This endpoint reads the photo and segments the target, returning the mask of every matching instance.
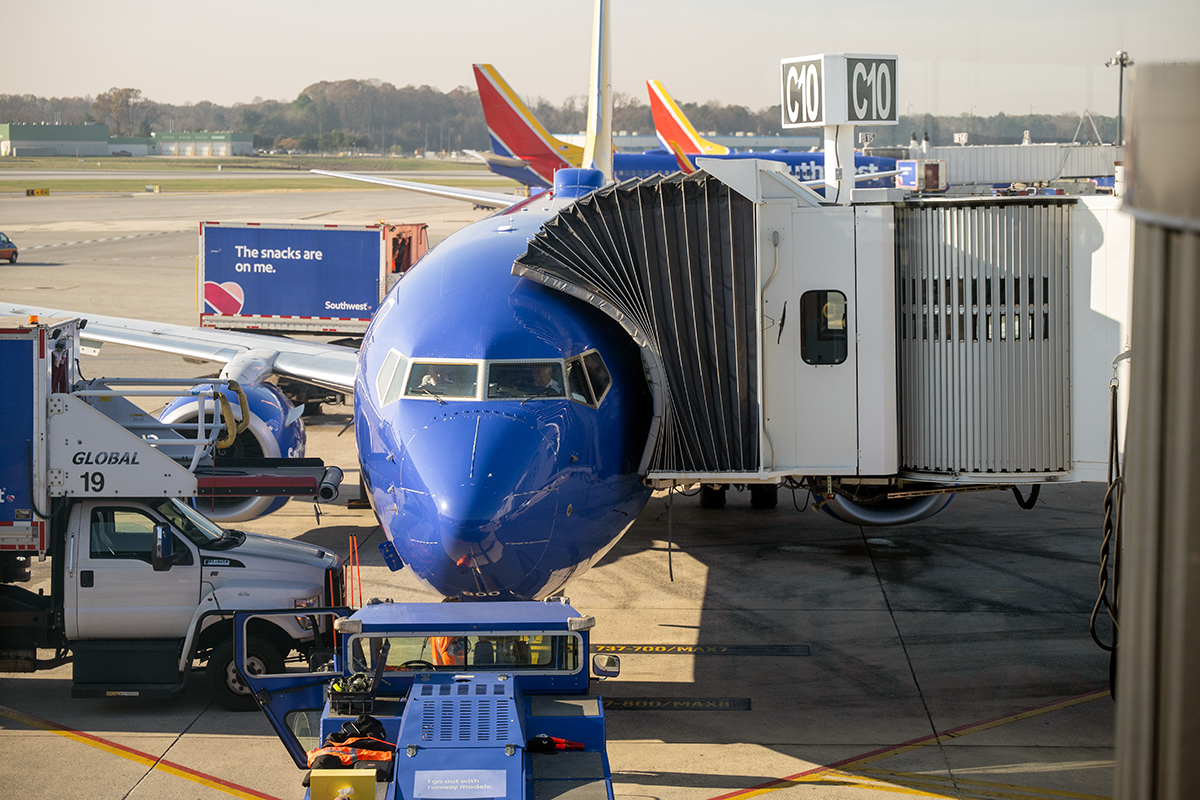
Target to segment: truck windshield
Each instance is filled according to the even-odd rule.
[[[155,510],[164,517],[181,533],[197,546],[203,548],[223,539],[228,533],[195,510],[173,498],[163,500],[154,506]]]
[[[372,672],[380,653],[385,653],[385,671],[460,671],[467,667],[492,671],[576,672],[580,667],[580,637],[575,634],[501,634],[429,636],[362,634],[350,642],[351,668],[353,672]]]

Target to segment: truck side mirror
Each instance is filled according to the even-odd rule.
[[[173,536],[168,526],[164,524],[156,524],[154,528],[154,537],[152,559],[152,566],[154,571],[166,571],[170,569],[173,563]]]
[[[601,653],[593,655],[592,666],[592,671],[597,677],[606,678],[614,678],[619,676],[620,672],[620,660],[618,656],[614,655]]]

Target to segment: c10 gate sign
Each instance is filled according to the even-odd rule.
[[[201,223],[201,273],[203,284],[203,317],[268,317],[369,320],[379,304],[384,263],[381,226],[343,227],[271,227],[242,224]]]
[[[897,109],[897,58],[890,55],[867,55],[822,54],[781,60],[781,86],[782,128],[817,127],[831,125],[881,125],[898,124]]]

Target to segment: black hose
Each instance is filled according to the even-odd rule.
[[[1119,565],[1121,545],[1121,516],[1124,482],[1121,472],[1118,444],[1119,436],[1117,418],[1118,402],[1117,393],[1118,387],[1115,380],[1111,385],[1110,436],[1108,474],[1108,487],[1104,500],[1105,515],[1100,555],[1100,566],[1098,578],[1099,592],[1089,619],[1089,628],[1092,638],[1099,647],[1110,653],[1110,691],[1115,699],[1116,664],[1119,628]],[[1110,619],[1112,626],[1112,638],[1111,645],[1102,641],[1096,629],[1097,619],[1102,608]]]
[[[1040,492],[1040,484],[1034,484],[1029,493],[1028,497],[1023,497],[1018,487],[1013,485],[1011,488],[1013,493],[1020,508],[1026,510],[1030,510],[1036,505]]]

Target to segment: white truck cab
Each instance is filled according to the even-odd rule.
[[[231,708],[255,707],[232,664],[230,611],[235,609],[304,608],[340,603],[341,558],[319,547],[263,535],[220,528],[180,498],[76,501],[70,509],[64,532],[65,558],[62,599],[62,631],[75,654],[73,696],[104,696],[172,692],[180,689],[194,661],[206,661],[206,676],[220,703]],[[281,665],[290,653],[305,656],[321,645],[320,633],[302,617],[275,617],[258,632],[257,658],[265,669]],[[165,526],[172,542],[167,555],[156,558],[157,528]]]
[[[284,494],[318,497],[327,472],[319,460],[224,459],[218,455],[248,418],[234,416],[224,394],[235,393],[245,412],[245,393],[233,380],[198,386],[171,380],[80,381],[75,372],[80,346],[80,322],[0,326],[0,363],[6,364],[7,391],[0,395],[0,581],[0,672],[27,672],[73,663],[73,697],[160,696],[182,692],[194,664],[202,664],[219,702],[232,709],[253,709],[256,704],[233,664],[233,613],[238,610],[283,609],[296,612],[266,618],[249,631],[247,669],[269,672],[281,669],[288,658],[304,659],[329,652],[334,637],[306,610],[343,604],[342,558],[313,545],[219,527],[199,510],[222,497]],[[197,397],[211,410],[191,424],[159,422],[128,399],[145,394]],[[36,594],[15,584],[30,580],[33,559],[50,560],[50,594]],[[54,658],[39,659],[39,649],[54,650]]]

